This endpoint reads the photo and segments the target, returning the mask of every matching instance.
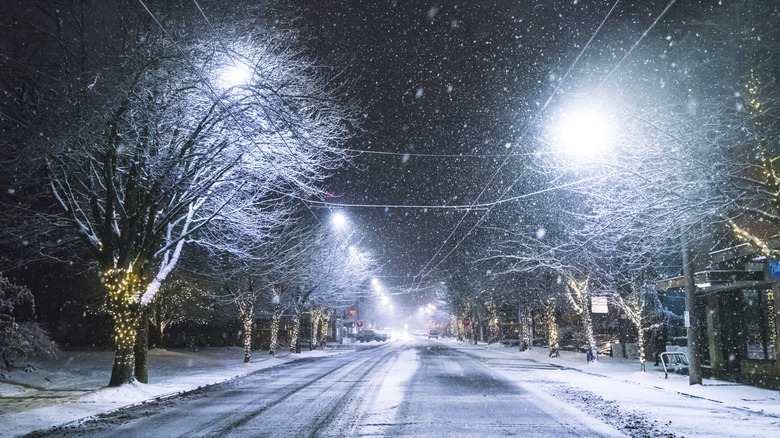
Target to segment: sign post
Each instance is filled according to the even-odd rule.
[[[470,319],[467,317],[462,320],[462,323],[464,327],[468,327],[471,323]]]

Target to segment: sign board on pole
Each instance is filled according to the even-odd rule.
[[[780,260],[774,259],[770,259],[767,264],[767,280],[771,282],[780,282]]]
[[[471,322],[469,318],[465,318],[462,320],[462,324],[467,327],[468,326],[469,326]]]
[[[359,321],[358,320],[356,324],[358,328],[363,327],[363,322],[364,321],[360,320]]]
[[[595,314],[608,314],[608,308],[607,297],[591,297],[591,312]]]
[[[688,328],[691,326],[690,323],[690,315],[688,310],[684,311],[684,327]]]

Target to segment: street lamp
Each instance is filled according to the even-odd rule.
[[[613,134],[608,116],[603,112],[590,106],[586,107],[579,106],[562,112],[554,126],[553,136],[556,143],[563,153],[577,158],[582,157],[590,157],[605,150],[613,140]]]
[[[331,223],[338,229],[342,229],[346,228],[348,222],[346,216],[343,212],[337,211],[332,214],[331,219]]]
[[[252,76],[252,70],[248,65],[236,62],[225,67],[220,75],[221,80],[224,86],[228,88],[248,84]]]

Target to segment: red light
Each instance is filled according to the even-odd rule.
[[[356,311],[354,310],[349,310],[349,315],[355,315]]]

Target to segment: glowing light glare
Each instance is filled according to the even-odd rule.
[[[341,212],[335,212],[331,217],[331,222],[334,226],[338,228],[342,228],[346,227],[348,222],[346,216]]]
[[[603,150],[609,143],[611,139],[611,130],[609,125],[603,115],[593,111],[581,111],[572,113],[565,114],[558,128],[557,136],[561,146],[567,151],[574,154],[587,155],[593,154]]]
[[[226,87],[231,87],[245,85],[252,79],[252,70],[247,66],[243,64],[234,64],[227,67],[221,72],[221,79]]]
[[[371,280],[371,284],[374,286],[378,286],[379,284],[379,280],[376,278],[372,278]]]

